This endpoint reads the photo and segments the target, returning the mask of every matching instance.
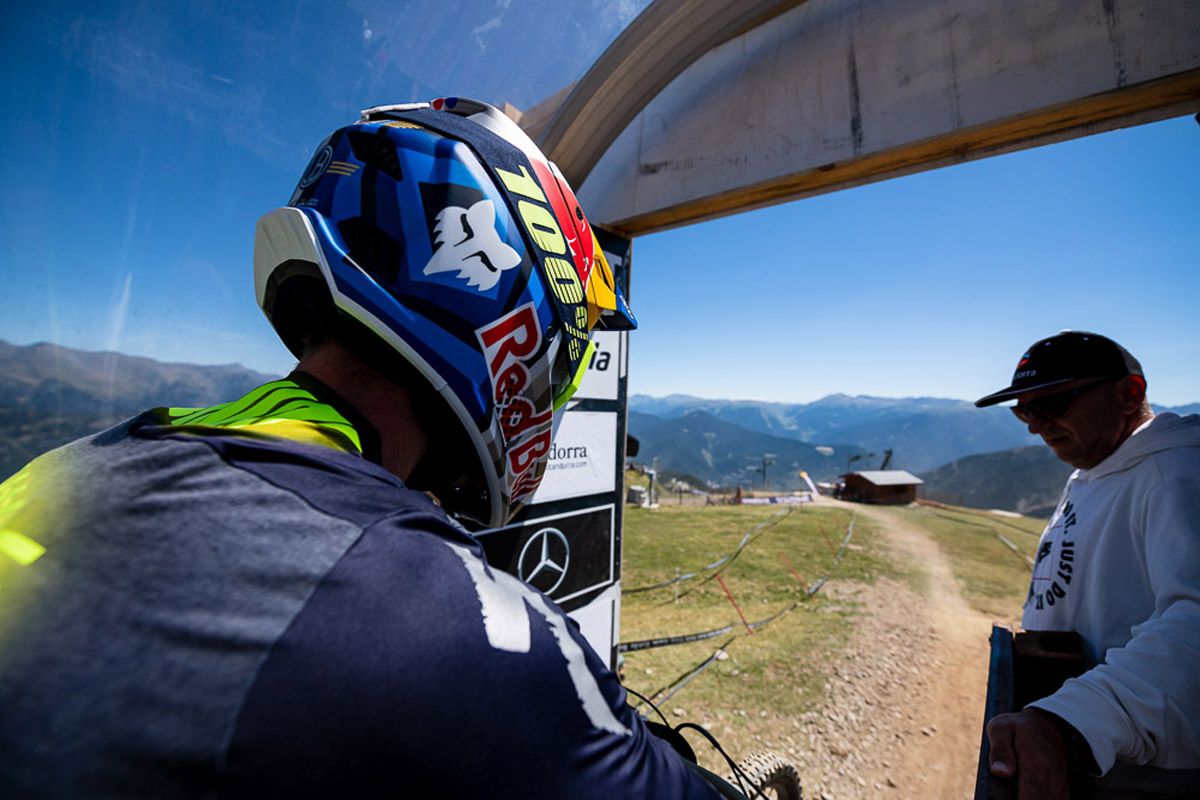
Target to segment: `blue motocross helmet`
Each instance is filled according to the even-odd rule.
[[[632,329],[636,324],[618,288],[593,231],[566,181],[517,125],[491,105],[462,98],[443,98],[430,102],[365,109],[357,122],[333,132],[318,148],[288,204],[265,215],[258,223],[255,247],[255,279],[258,302],[285,343],[299,357],[304,346],[293,325],[298,298],[318,299],[416,372],[435,390],[472,446],[460,454],[476,491],[437,493],[447,511],[478,525],[503,526],[538,489],[551,447],[553,417],[577,388],[593,351],[589,333],[596,328]]]

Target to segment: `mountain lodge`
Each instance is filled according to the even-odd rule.
[[[864,470],[841,475],[844,485],[839,496],[843,499],[859,502],[878,504],[907,504],[917,501],[917,486],[923,483],[921,479],[904,470]]]

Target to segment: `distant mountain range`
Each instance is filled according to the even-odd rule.
[[[1157,413],[1163,411],[1173,412],[1182,416],[1184,415],[1200,413],[1200,403],[1193,403],[1184,405],[1172,407],[1160,406],[1151,404],[1153,410]]]
[[[805,404],[789,404],[752,401],[710,400],[681,395],[656,398],[636,394],[630,398],[630,410],[671,420],[698,411],[748,430],[811,445],[851,444],[860,452],[874,452],[876,457],[854,465],[856,469],[878,466],[886,449],[893,449],[892,467],[916,473],[937,467],[964,456],[1033,445],[1039,442],[1004,408],[977,409],[967,401],[933,398],[903,398],[853,397],[838,394]],[[639,436],[638,428],[631,422],[630,431]]]
[[[636,394],[630,398],[629,431],[641,441],[638,462],[651,463],[656,457],[663,473],[685,476],[702,485],[761,487],[763,462],[767,457],[766,478],[773,489],[800,488],[799,470],[806,470],[815,481],[831,480],[848,470],[878,469],[886,449],[894,451],[891,466],[918,474],[926,481],[921,496],[958,504],[1048,514],[1070,469],[1061,463],[1004,408],[978,409],[966,401],[931,398],[898,399],[834,395],[806,404],[704,399],[677,394],[660,399]],[[112,352],[87,352],[49,344],[18,346],[0,341],[0,480],[6,478],[38,454],[155,406],[205,406],[232,400],[275,377],[234,365],[209,366],[161,362]],[[1167,409],[1182,414],[1200,412],[1200,403]]]
[[[1057,504],[1062,489],[1073,468],[1058,459],[1050,448],[1040,445],[966,457],[919,475],[925,482],[919,494],[924,498],[967,507],[1009,510],[1035,517],[1049,517]]]
[[[707,411],[695,410],[678,417],[663,418],[630,410],[628,425],[629,431],[638,438],[640,447],[637,461],[649,464],[657,458],[661,471],[703,485],[714,484],[727,487],[741,485],[751,488],[762,488],[764,457],[770,455],[765,477],[772,488],[792,490],[801,488],[800,470],[806,470],[815,481],[830,480],[846,470],[848,457],[864,453],[861,447],[841,444],[820,446],[751,430],[719,419]]]
[[[254,387],[274,378],[236,365],[209,366],[167,363],[111,352],[87,352],[49,344],[18,346],[0,341],[0,481],[12,474],[38,454],[86,434],[96,432],[153,406],[206,406],[235,399]]]
[[[767,478],[775,489],[799,489],[798,470],[804,469],[817,480],[830,480],[847,471],[879,468],[886,450],[894,451],[890,468],[908,470],[925,480],[919,496],[974,507],[1006,509],[1037,516],[1050,514],[1071,468],[1061,462],[1004,407],[978,409],[967,401],[933,398],[887,398],[834,395],[806,404],[704,399],[679,394],[658,398],[635,394],[630,400],[629,431],[642,443],[637,461],[649,463],[656,458],[663,473],[690,476],[693,480],[725,486],[761,487],[761,463],[765,454],[772,454],[775,465],[767,467]],[[1191,405],[1161,409],[1183,414],[1200,412],[1200,403]]]

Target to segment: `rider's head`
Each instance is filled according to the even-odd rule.
[[[415,387],[431,446],[419,473],[450,512],[488,526],[502,525],[526,502],[540,483],[550,448],[553,412],[561,409],[578,385],[592,353],[590,333],[594,328],[627,329],[635,325],[590,225],[562,176],[517,125],[491,106],[460,98],[368,109],[357,123],[335,131],[320,145],[288,204],[259,220],[255,250],[255,278],[258,301],[283,341],[296,355],[330,337],[400,383]]]

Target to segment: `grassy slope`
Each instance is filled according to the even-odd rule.
[[[770,721],[789,718],[820,706],[831,653],[841,649],[851,633],[855,608],[822,592],[755,635],[742,634],[728,649],[729,658],[710,667],[667,704],[667,709],[683,711],[680,717],[707,724],[736,753],[747,754]],[[804,587],[791,573],[793,569],[808,585],[824,575],[843,580],[873,581],[880,575],[900,574],[880,557],[873,530],[860,519],[856,522],[853,548],[848,549],[840,565],[834,566],[834,555],[846,531],[851,515],[843,510],[806,507],[787,514],[755,540],[721,575],[749,620],[762,619],[804,597]],[[657,510],[629,509],[626,517],[623,584],[629,588],[655,583],[674,576],[676,567],[688,573],[733,551],[745,532],[780,513],[779,507],[663,507]],[[622,641],[711,630],[739,620],[717,581],[683,583],[678,603],[671,588],[622,597]],[[667,685],[711,655],[732,633],[700,642],[631,653],[624,660],[626,685],[647,695]]]
[[[947,507],[916,506],[896,510],[907,522],[928,532],[949,560],[963,598],[979,611],[1005,621],[1017,621],[1028,589],[1031,567],[1029,562],[1006,546],[998,537],[1003,536],[1031,559],[1035,555],[1038,538],[1045,525],[1045,520],[1022,517],[1004,517],[976,510]]]
[[[728,658],[706,669],[664,707],[673,724],[685,719],[700,722],[714,732],[731,753],[740,756],[790,733],[794,716],[821,706],[830,667],[852,634],[855,618],[862,611],[852,602],[837,599],[833,584],[752,637],[735,627],[740,636],[727,648]],[[722,575],[749,620],[761,619],[804,596],[793,570],[808,584],[827,575],[835,582],[856,581],[872,583],[882,577],[902,580],[920,590],[923,576],[913,565],[897,564],[888,559],[880,535],[861,515],[856,520],[853,542],[839,565],[833,557],[852,515],[847,510],[806,506],[794,510],[760,535]],[[623,584],[627,589],[647,585],[701,568],[732,551],[747,530],[780,514],[779,507],[662,507],[656,510],[628,508],[625,524]],[[994,537],[997,530],[1031,554],[1040,523],[1035,520],[990,518],[951,509],[913,508],[899,510],[911,524],[928,530],[951,559],[965,597],[975,606],[1006,620],[1015,617],[1027,585],[1029,567]],[[677,602],[671,589],[624,595],[622,602],[622,642],[709,630],[739,620],[718,583],[696,579],[684,583]],[[710,656],[732,633],[704,641],[626,654],[623,671],[626,686],[647,695],[663,688]],[[692,735],[703,764],[717,770],[718,763]]]

